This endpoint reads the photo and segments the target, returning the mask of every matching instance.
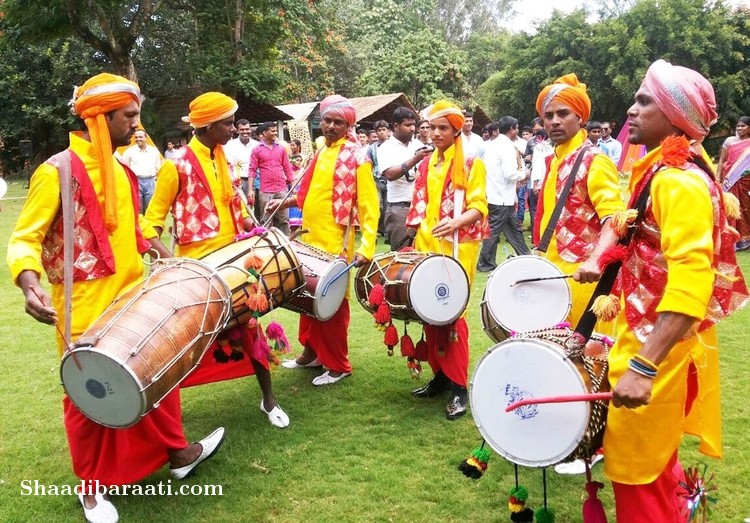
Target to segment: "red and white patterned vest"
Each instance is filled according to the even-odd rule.
[[[430,156],[421,161],[418,167],[418,172],[415,181],[412,203],[406,218],[406,225],[410,227],[419,227],[426,217],[428,202],[427,180]],[[467,227],[458,228],[458,242],[481,241],[489,236],[488,218],[484,217]],[[440,220],[449,217],[453,218],[454,208],[454,198],[455,190],[452,183],[450,168],[443,188],[439,214]],[[470,176],[475,157],[468,156],[465,161],[467,170]],[[462,211],[465,211],[465,201],[464,199]]]
[[[625,298],[625,313],[628,325],[640,341],[644,342],[652,331],[658,315],[656,310],[667,284],[667,267],[661,247],[661,232],[654,218],[651,197],[649,196],[644,218],[638,221],[638,226],[628,247],[628,254],[619,273],[619,285]],[[707,309],[705,318],[698,326],[698,331],[705,330],[747,302],[749,295],[742,273],[737,264],[734,246],[738,238],[737,232],[728,225],[720,188],[705,172],[691,162],[681,168],[699,175],[706,184],[713,206],[714,227],[713,232],[714,254],[713,267],[715,275],[713,291]],[[639,186],[645,188],[647,179],[656,175],[664,166],[661,162],[657,162]],[[633,195],[632,201],[637,201],[637,195]]]
[[[183,245],[203,240],[217,236],[220,229],[220,223],[215,201],[211,193],[207,179],[194,152],[187,146],[183,146],[172,160],[176,167],[179,180],[178,190],[172,208],[175,225],[176,240],[178,244]],[[241,202],[239,196],[235,192],[231,197],[229,204],[235,230],[238,234],[242,229],[242,221]]]
[[[114,274],[116,270],[114,257],[96,193],[82,160],[70,149],[74,228],[73,273],[73,281],[78,282],[103,278]],[[62,209],[61,205],[46,234],[42,244],[41,263],[51,284],[63,284],[64,262],[64,239]],[[140,253],[146,252],[150,244],[143,236],[138,223],[138,211],[139,207],[138,186],[135,176],[127,166],[123,166],[130,182],[136,227],[134,233],[136,237],[136,244]],[[47,160],[48,164],[58,167],[57,159],[53,157]]]
[[[558,254],[563,260],[574,263],[582,262],[589,257],[595,245],[602,228],[600,219],[597,214],[593,203],[589,197],[587,183],[589,170],[594,157],[598,154],[602,154],[599,149],[591,147],[585,153],[564,207],[555,228],[555,235]],[[582,146],[564,158],[558,168],[558,173],[555,191],[557,201],[571,172]]]

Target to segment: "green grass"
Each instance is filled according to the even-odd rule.
[[[288,430],[273,429],[258,408],[261,393],[254,377],[183,390],[184,426],[189,439],[199,439],[221,424],[227,428],[226,445],[187,483],[223,485],[223,497],[120,497],[115,499],[122,521],[197,522],[249,521],[254,522],[508,522],[507,491],[513,484],[513,466],[493,453],[486,476],[476,482],[463,477],[455,467],[482,440],[470,415],[451,423],[443,415],[446,399],[418,400],[408,394],[418,384],[409,377],[403,358],[387,357],[381,333],[373,328],[370,316],[353,300],[351,304],[350,353],[355,375],[334,386],[320,389],[310,384],[314,371],[273,370],[275,393],[292,420]],[[24,313],[21,292],[12,286],[5,263],[0,264],[0,290],[4,302],[0,312],[0,336],[4,343],[0,355],[2,420],[0,424],[0,522],[43,521],[82,521],[81,511],[76,498],[20,496],[20,481],[31,478],[46,484],[74,484],[62,422],[61,391],[51,327],[36,323]],[[680,453],[685,466],[705,462],[716,475],[720,500],[710,521],[727,522],[750,516],[750,496],[746,488],[750,470],[750,446],[744,432],[749,428],[750,407],[744,401],[750,388],[750,366],[744,352],[750,309],[744,309],[720,325],[725,460],[712,460],[698,455],[694,440],[686,440]],[[584,478],[548,474],[548,505],[556,511],[558,522],[580,522]],[[478,307],[488,275],[477,274],[468,315],[471,332],[471,369],[492,344],[482,331]],[[0,241],[4,249],[23,200],[1,200]],[[520,479],[530,490],[529,506],[536,508],[542,504],[541,470],[521,468]],[[296,336],[297,315],[282,309],[272,314],[286,326],[290,339]],[[611,486],[607,483],[602,495],[611,523],[614,519]],[[142,482],[146,485],[169,480],[164,468]],[[19,183],[12,184],[6,199],[26,194]],[[750,255],[741,253],[741,263],[750,270]],[[595,477],[604,481],[601,466],[595,467]],[[413,324],[410,332],[415,339],[419,332]]]

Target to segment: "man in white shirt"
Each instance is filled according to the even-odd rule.
[[[516,218],[515,207],[517,199],[516,184],[526,178],[526,174],[523,163],[512,140],[518,133],[518,119],[505,115],[498,123],[500,135],[488,142],[485,152],[484,161],[487,171],[486,188],[489,211],[490,236],[483,241],[476,269],[481,272],[490,272],[496,268],[496,256],[500,233],[504,233],[517,255],[527,255],[531,254],[523,238],[523,234]]]
[[[622,146],[620,142],[612,137],[611,134],[613,127],[610,122],[604,121],[601,125],[601,137],[599,140],[598,147],[606,154],[610,157],[615,165],[618,166],[622,151]]]
[[[153,196],[154,192],[156,175],[162,163],[162,158],[160,153],[157,148],[148,144],[145,130],[141,129],[136,131],[134,136],[136,144],[126,149],[121,160],[137,175],[139,185],[140,213],[145,214],[147,208]]]
[[[419,140],[414,137],[417,115],[411,110],[405,107],[398,107],[393,114],[393,134],[377,149],[378,165],[381,170],[381,176],[387,180],[384,226],[386,240],[394,250],[401,248],[406,243],[408,236],[406,222],[406,218],[412,199],[417,164],[432,152],[433,147],[427,147]]]
[[[473,156],[476,157],[483,158],[485,150],[485,143],[481,136],[472,132],[474,124],[473,119],[473,113],[467,111],[463,111],[465,121],[462,130],[463,135],[462,138],[463,146],[465,157]]]
[[[163,157],[168,160],[172,160],[176,155],[178,151],[174,148],[174,144],[172,141],[168,141],[166,145],[166,148]]]
[[[231,140],[224,146],[224,151],[230,166],[230,172],[235,180],[238,176],[241,180],[241,188],[243,192],[248,200],[257,201],[255,198],[254,189],[248,185],[249,174],[248,171],[252,150],[260,143],[251,138],[252,131],[249,120],[243,119],[238,119],[235,124],[238,132],[238,137]]]
[[[536,217],[536,211],[539,194],[544,177],[546,173],[546,160],[553,152],[554,148],[545,131],[540,117],[537,117],[532,120],[532,132],[533,136],[528,141],[524,157],[528,166],[530,163],[530,180],[527,186],[528,210],[529,210],[531,231],[533,230]]]

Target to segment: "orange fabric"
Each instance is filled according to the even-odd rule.
[[[236,101],[222,93],[216,92],[208,92],[196,97],[189,105],[190,114],[181,118],[184,122],[190,123],[193,128],[198,129],[230,117],[237,111],[238,105]]]
[[[546,86],[539,94],[536,103],[536,109],[539,116],[543,116],[547,106],[551,101],[556,99],[572,108],[574,112],[582,118],[583,122],[587,121],[591,112],[591,101],[586,91],[586,84],[580,82],[575,74],[571,73],[558,78],[554,83]]]
[[[465,118],[460,108],[454,104],[445,100],[439,100],[425,110],[424,115],[427,120],[431,122],[436,119],[445,116],[456,131],[461,131],[465,121]],[[452,182],[456,190],[466,190],[468,174],[465,163],[461,134],[459,133],[454,142],[454,165],[463,166],[461,169],[457,169],[452,174]]]
[[[107,229],[111,231],[117,228],[117,222],[115,206],[116,193],[114,179],[114,160],[111,140],[105,115],[110,112],[122,108],[135,100],[140,105],[141,97],[139,86],[123,77],[106,73],[102,73],[89,79],[81,86],[75,88],[72,101],[74,113],[83,119],[87,127],[94,150],[96,160],[102,171],[104,195],[104,216]]]

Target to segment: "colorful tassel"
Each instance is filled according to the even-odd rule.
[[[592,305],[591,310],[598,319],[605,321],[613,321],[617,316],[620,309],[620,301],[618,297],[612,294],[607,295],[603,295],[596,297]]]
[[[376,324],[383,325],[389,324],[391,321],[391,315],[390,308],[387,301],[383,300],[377,309],[373,316],[375,320]]]
[[[422,369],[421,363],[412,357],[408,357],[407,360],[407,367],[411,375],[412,379],[419,379],[421,375]]]
[[[385,290],[383,285],[378,283],[372,287],[368,296],[368,301],[371,306],[375,307],[379,307],[383,303],[385,296]]]
[[[289,353],[291,349],[290,344],[284,330],[283,326],[279,323],[275,321],[271,321],[266,328],[266,335],[269,341],[273,342],[273,352],[275,357],[276,355]]]
[[[597,494],[599,490],[604,488],[604,484],[597,481],[592,481],[588,480],[585,487],[589,497],[584,501],[582,511],[583,519],[583,523],[608,523],[607,517],[602,503]]]
[[[414,351],[414,359],[418,361],[428,361],[428,346],[424,336],[424,332],[422,332],[421,338],[415,346]]]
[[[628,209],[624,211],[617,211],[612,218],[612,224],[617,236],[622,237],[626,234],[628,227],[634,223],[638,215],[638,211],[635,209]]]
[[[510,518],[513,523],[533,523],[534,514],[532,510],[525,505],[528,498],[528,490],[522,485],[510,489],[508,507],[511,513]]]
[[[661,142],[661,150],[663,157],[663,161],[665,165],[673,167],[682,167],[691,157],[690,144],[687,138],[683,135],[670,135]]]
[[[740,216],[741,213],[740,208],[740,204],[738,198],[734,194],[727,192],[723,192],[722,197],[724,205],[727,218],[731,220],[737,220]]]
[[[483,474],[487,469],[487,465],[490,455],[490,451],[483,446],[473,450],[471,456],[462,461],[458,466],[458,470],[462,472],[465,476],[475,480],[481,478]]]
[[[229,342],[226,338],[218,341],[218,346],[214,349],[213,354],[214,359],[219,363],[226,363],[230,361],[230,357],[227,353],[225,349],[229,344]]]
[[[555,519],[554,512],[548,508],[542,507],[537,509],[535,513],[535,519],[536,523],[554,523]]]
[[[394,347],[399,343],[399,339],[396,327],[391,323],[390,323],[385,331],[384,340],[384,344],[388,346],[388,355],[392,357]]]
[[[263,265],[263,260],[255,253],[252,252],[246,256],[244,260],[244,265],[246,269],[252,269],[255,271],[259,270]]]
[[[608,266],[616,262],[623,262],[627,256],[627,248],[623,245],[618,244],[606,249],[601,255],[597,261],[598,268],[603,271]]]
[[[247,297],[246,302],[247,307],[252,311],[258,311],[259,313],[263,313],[269,310],[269,304],[267,296],[261,290],[262,286],[259,284],[257,287],[257,292],[251,294]]]
[[[401,356],[409,358],[414,356],[414,345],[413,341],[405,330],[404,334],[401,338],[400,342]]]

